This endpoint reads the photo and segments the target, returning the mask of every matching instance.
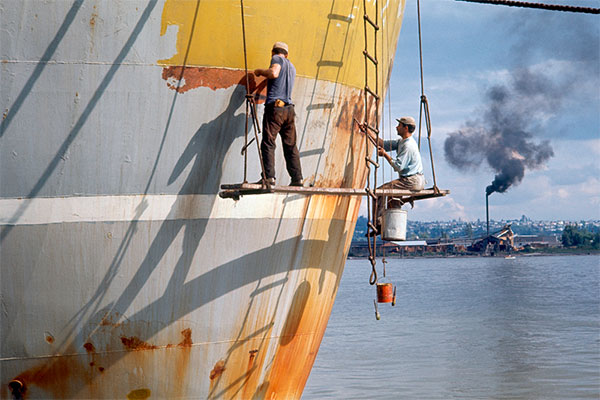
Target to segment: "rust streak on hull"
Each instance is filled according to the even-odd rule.
[[[27,394],[33,386],[38,387],[48,395],[54,398],[66,398],[74,396],[69,384],[64,383],[69,382],[85,381],[89,379],[88,373],[89,369],[85,368],[77,359],[77,357],[58,355],[60,356],[53,357],[51,361],[29,369],[18,375],[13,379],[23,382],[25,398]]]

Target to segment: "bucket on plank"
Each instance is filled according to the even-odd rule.
[[[383,215],[382,228],[382,239],[389,241],[402,241],[406,240],[407,211],[397,208],[389,208],[391,209],[386,209]]]

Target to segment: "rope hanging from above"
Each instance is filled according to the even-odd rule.
[[[256,102],[253,94],[251,93],[250,88],[247,60],[247,53],[245,27],[244,5],[243,0],[240,0],[240,4],[242,27],[242,36],[245,68],[246,104],[246,109],[245,113],[246,117],[245,128],[245,144],[242,149],[241,152],[244,157],[244,173],[243,182],[247,184],[247,149],[252,142],[255,141],[257,146],[258,154],[261,166],[261,177],[265,177],[265,171],[264,164],[258,138],[258,133],[260,133],[260,128],[257,115]],[[254,138],[248,142],[249,120],[250,116],[252,119]]]
[[[433,156],[431,141],[431,123],[429,107],[427,98],[424,92],[423,62],[422,49],[421,19],[420,14],[420,0],[417,0],[418,33],[419,43],[420,76],[421,91],[420,104],[419,127],[418,146],[420,151],[421,145],[421,132],[423,117],[425,121],[427,133],[429,151],[432,171],[433,183],[433,191],[439,191],[437,186]]]

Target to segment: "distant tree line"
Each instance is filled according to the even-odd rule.
[[[596,249],[600,248],[600,231],[591,232],[584,228],[581,228],[577,225],[566,225],[562,233],[562,242],[563,246],[568,247],[579,247],[592,248]]]

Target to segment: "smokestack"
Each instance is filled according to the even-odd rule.
[[[486,191],[486,214],[487,232],[487,236],[488,238],[490,234],[489,229],[489,202],[488,200],[490,193]]]

